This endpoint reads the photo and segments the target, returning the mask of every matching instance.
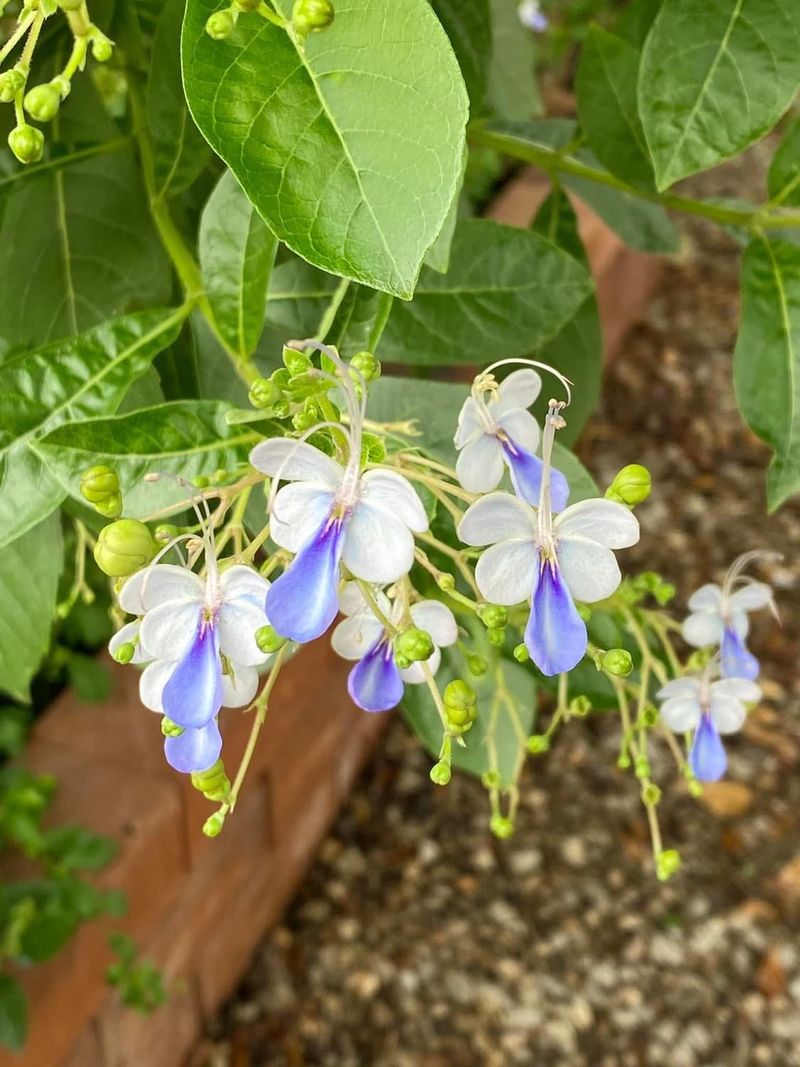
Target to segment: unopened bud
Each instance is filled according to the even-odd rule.
[[[661,789],[654,783],[650,782],[643,786],[641,793],[641,799],[643,804],[647,807],[655,807],[660,802],[662,794]]]
[[[452,591],[455,587],[455,579],[453,575],[445,572],[439,574],[436,580],[438,588],[444,591]]]
[[[530,655],[526,646],[523,643],[516,645],[513,651],[513,657],[517,662],[522,663],[529,661]]]
[[[591,700],[585,695],[580,695],[573,698],[569,705],[569,710],[570,714],[576,717],[585,717],[591,712],[592,708]]]
[[[325,29],[333,22],[335,13],[331,0],[296,0],[292,13],[292,24],[295,31],[301,38],[312,32],[317,32]]]
[[[236,22],[236,16],[230,9],[215,12],[208,18],[205,28],[206,33],[214,40],[223,40],[229,38],[235,30]]]
[[[250,402],[252,406],[258,409],[263,409],[271,407],[275,402],[281,399],[282,394],[278,385],[265,377],[259,377],[254,380],[250,386],[248,396]]]
[[[527,743],[528,752],[534,755],[542,754],[548,751],[550,747],[550,740],[545,734],[536,734],[529,737]]]
[[[137,519],[120,519],[102,528],[94,550],[94,558],[99,568],[106,574],[112,577],[126,577],[145,567],[153,559],[158,547],[147,526]]]
[[[633,669],[633,661],[630,653],[626,649],[616,648],[604,652],[601,658],[601,665],[602,669],[613,676],[622,677],[626,677],[630,675]]]
[[[180,737],[184,732],[184,728],[175,723],[166,716],[163,716],[161,722],[161,729],[162,733],[165,737],[172,738]]]
[[[108,62],[113,54],[113,42],[100,31],[96,27],[92,27],[91,41],[92,53],[95,60],[100,63]]]
[[[80,483],[80,493],[88,502],[96,505],[107,501],[119,493],[119,482],[117,474],[111,467],[104,465],[97,465],[90,468],[82,475]]]
[[[470,655],[467,660],[467,665],[471,674],[477,677],[485,675],[488,669],[488,662],[484,657],[476,655]]]
[[[381,376],[381,365],[379,360],[371,353],[367,351],[363,351],[356,354],[350,361],[350,367],[353,372],[356,379],[361,378],[368,383],[375,381]]]
[[[508,611],[507,607],[491,604],[484,604],[479,607],[477,614],[481,620],[488,629],[501,628],[506,626],[508,619]]]
[[[313,363],[311,359],[306,353],[290,347],[283,347],[282,359],[284,366],[292,378],[305,373],[312,369]]]
[[[666,881],[679,871],[681,864],[681,857],[679,851],[672,849],[660,851],[656,859],[656,868],[657,876],[660,881]]]
[[[165,544],[179,535],[179,528],[173,524],[163,523],[156,526],[154,535],[156,540]]]
[[[26,82],[25,74],[19,69],[14,68],[0,74],[0,102],[5,103],[11,103],[20,92],[24,89]]]
[[[499,814],[496,814],[491,817],[490,824],[490,829],[493,835],[500,840],[504,840],[510,838],[514,832],[514,823],[508,818]]]
[[[650,473],[646,467],[638,464],[630,464],[619,471],[606,491],[605,495],[606,499],[622,503],[632,507],[646,500],[652,491],[652,481]]]
[[[124,642],[116,648],[112,656],[116,662],[123,665],[130,663],[135,655],[135,647],[133,643],[129,642]]]
[[[255,640],[260,651],[266,654],[273,654],[286,644],[287,639],[279,634],[272,625],[266,625],[255,632]]]
[[[481,782],[484,787],[489,790],[497,789],[501,786],[502,782],[499,772],[495,770],[489,770],[482,775]]]
[[[443,695],[443,701],[449,725],[464,733],[471,727],[477,716],[477,696],[471,686],[462,679],[455,679],[446,686]]]
[[[450,781],[452,776],[452,772],[450,764],[443,760],[439,760],[431,769],[430,774],[430,778],[433,783],[442,786],[447,785]]]
[[[224,826],[225,816],[220,810],[208,817],[203,826],[202,831],[204,835],[210,838],[215,838],[220,834]]]
[[[420,628],[412,626],[395,638],[394,645],[395,656],[406,660],[410,663],[421,661],[427,661],[433,654],[435,647],[430,634]]]
[[[94,505],[97,512],[106,518],[111,519],[117,518],[122,514],[123,506],[123,501],[120,493],[116,493],[103,502]]]
[[[35,86],[28,91],[24,98],[24,108],[33,119],[39,122],[51,121],[55,117],[59,110],[61,102],[61,94],[53,85],[45,83]]]
[[[493,647],[500,647],[504,644],[506,631],[504,627],[494,627],[487,630],[486,635],[489,642]]]
[[[19,162],[26,164],[38,162],[42,158],[44,149],[44,136],[40,130],[27,124],[22,124],[13,129],[8,136],[8,144],[12,152]]]

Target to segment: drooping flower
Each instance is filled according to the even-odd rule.
[[[532,660],[546,676],[571,670],[585,654],[588,641],[586,626],[575,608],[575,601],[594,602],[612,595],[622,579],[613,550],[635,545],[639,537],[639,523],[625,505],[603,499],[585,500],[570,506],[553,519],[549,504],[549,461],[554,431],[563,422],[559,413],[561,405],[553,404],[546,420],[542,490],[538,511],[507,492],[493,492],[472,504],[459,524],[458,535],[467,545],[489,546],[478,561],[474,575],[480,592],[489,602],[510,606],[529,600],[531,609],[524,639]]]
[[[536,455],[540,439],[539,425],[528,410],[540,393],[542,384],[539,374],[531,366],[514,371],[498,385],[490,368],[475,378],[470,395],[465,401],[460,412],[454,442],[459,454],[455,470],[461,485],[470,492],[482,493],[494,490],[502,480],[504,465],[508,468],[512,484],[517,495],[532,505],[538,504],[541,487],[543,461]],[[569,494],[569,485],[563,474],[556,470],[551,470],[552,511],[559,511],[565,508]]]
[[[347,583],[341,595],[341,611],[346,616],[334,629],[331,640],[333,649],[343,658],[358,661],[348,675],[348,692],[355,703],[365,711],[383,711],[395,707],[403,697],[404,683],[419,684],[427,681],[422,661],[401,669],[396,663],[391,634],[366,602],[356,583]],[[439,601],[423,600],[411,605],[409,613],[414,626],[430,635],[433,645],[433,652],[424,664],[433,675],[438,670],[441,660],[440,648],[454,644],[457,638],[457,624],[451,611]],[[392,624],[400,625],[403,615],[403,605],[397,598],[393,602],[381,591],[375,596],[378,609]]]
[[[549,21],[546,16],[541,10],[539,0],[522,0],[518,9],[520,21],[527,27],[535,32],[542,32],[546,31],[549,25]]]
[[[774,608],[772,591],[768,585],[743,576],[741,572],[748,562],[766,554],[759,552],[750,552],[741,556],[732,564],[721,586],[711,583],[704,585],[691,596],[688,603],[691,613],[683,624],[683,638],[694,647],[719,646],[722,677],[756,679],[761,665],[748,649],[745,641],[749,628],[748,613],[770,606]]]
[[[695,731],[689,759],[692,772],[700,781],[715,781],[722,777],[727,767],[727,757],[720,735],[735,733],[743,726],[747,712],[746,704],[758,700],[762,694],[759,686],[751,680],[740,678],[726,678],[711,683],[707,677],[699,678],[684,677],[670,681],[658,692],[657,697],[662,702],[660,712],[662,723],[676,733]]]

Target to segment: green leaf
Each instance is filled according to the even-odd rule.
[[[173,196],[191,186],[208,162],[210,155],[206,142],[190,116],[183,91],[180,70],[180,39],[185,0],[166,0],[158,18],[155,31],[147,90],[147,116],[154,157],[154,181],[156,194],[160,196]]]
[[[315,336],[326,309],[338,285],[336,278],[289,254],[288,258],[277,262],[271,276],[267,302],[266,322],[258,350],[258,361],[273,368],[280,365],[282,346],[288,340]]]
[[[46,846],[48,858],[57,863],[62,869],[71,871],[88,870],[97,871],[108,865],[118,852],[118,844],[114,839],[102,836],[79,826],[60,826],[46,831]]]
[[[662,5],[663,0],[632,0],[624,9],[614,26],[615,34],[625,40],[639,50],[643,48],[646,39]]]
[[[41,463],[41,457],[30,451],[38,438],[66,421],[115,411],[131,384],[146,372],[155,356],[176,338],[184,312],[180,309],[151,311],[112,320],[79,336],[14,357],[0,367],[0,547],[17,538],[51,512],[64,497],[63,489]]]
[[[188,0],[183,37],[184,81],[190,108],[203,134],[234,172],[251,200],[279,239],[316,266],[408,299],[412,295],[422,260],[441,229],[454,196],[461,166],[468,101],[453,51],[427,0],[406,0],[401,4],[364,4],[359,0],[337,0],[334,24],[297,47],[288,33],[254,14],[240,17],[232,38],[213,42],[204,31],[205,21],[218,6],[216,0]],[[275,0],[280,15],[290,17],[291,0]]]
[[[338,309],[333,323],[325,339],[330,344],[336,346],[343,358],[351,358],[355,353],[368,349],[368,344],[376,318],[380,312],[383,300],[392,299],[380,292],[363,286],[351,284]]]
[[[452,245],[456,227],[461,211],[462,195],[469,158],[469,154],[465,147],[463,157],[462,170],[456,193],[437,239],[428,251],[424,261],[425,265],[441,273],[446,273],[449,268]]]
[[[742,268],[742,306],[740,326],[734,357],[734,383],[737,402],[745,420],[754,433],[767,443],[775,452],[767,477],[768,510],[773,511],[800,490],[800,246],[782,241],[769,241],[761,238],[754,241],[745,252]]]
[[[640,53],[634,46],[596,25],[592,25],[585,40],[576,81],[577,97],[581,126],[595,155],[608,170],[631,184],[652,188],[654,183],[653,169],[637,107],[637,87]]]
[[[0,598],[3,608],[0,618],[0,687],[14,698],[26,702],[29,697],[29,684],[48,648],[51,628],[55,610],[58,581],[62,566],[63,551],[60,518],[56,513],[28,531],[25,536],[5,545],[0,553]]]
[[[22,1049],[26,1040],[28,1029],[28,1016],[27,1003],[23,990],[17,981],[9,975],[0,973],[0,1043],[16,1052]]]
[[[150,220],[132,152],[125,147],[111,154],[91,158],[56,171],[46,171],[18,184],[10,195],[0,235],[0,275],[4,280],[3,300],[0,304],[0,336],[12,346],[38,344],[77,333],[121,313],[166,303],[171,297],[171,271]]]
[[[227,425],[225,416],[231,405],[218,401],[188,400],[168,403],[126,415],[71,423],[58,428],[37,443],[36,447],[51,470],[72,496],[79,498],[80,476],[88,465],[106,463],[116,468],[125,498],[125,516],[142,518],[151,513],[186,499],[186,492],[168,477],[154,484],[143,481],[148,473],[176,474],[187,480],[200,476],[209,476],[219,469],[229,470],[246,461],[249,450],[260,438],[254,432]]]
[[[772,202],[787,207],[800,207],[800,119],[794,119],[787,127],[780,145],[774,155],[768,174],[767,182],[769,195]]]
[[[208,201],[201,217],[199,236],[199,254],[204,286],[218,327],[228,346],[242,359],[249,357],[256,348],[263,328],[269,283],[277,248],[277,240],[254,209],[233,174],[229,171],[223,174]]]
[[[663,190],[681,178],[713,166],[737,154],[773,127],[795,97],[800,79],[800,20],[792,0],[665,0],[644,45],[639,77],[639,110],[654,166],[658,188]]]
[[[505,119],[513,121],[523,121],[543,111],[535,75],[536,49],[533,35],[519,20],[517,4],[508,0],[490,0],[493,43],[492,58],[488,74],[487,102],[493,112]]]
[[[431,0],[434,10],[449,38],[456,55],[469,96],[472,115],[480,111],[486,89],[487,70],[492,52],[492,26],[488,0]]]
[[[574,259],[534,233],[487,220],[466,219],[459,222],[453,240],[450,269],[445,276],[425,267],[413,300],[407,304],[395,303],[381,341],[381,359],[410,364],[487,363],[496,358],[527,354],[548,340],[570,319],[592,289],[591,277]]]

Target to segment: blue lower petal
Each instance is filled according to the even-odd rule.
[[[300,550],[289,567],[271,586],[266,596],[266,612],[271,624],[281,636],[303,643],[310,641],[322,635],[332,623],[338,612],[339,566],[344,545],[344,521],[328,518]]]
[[[506,437],[502,444],[504,458],[507,465],[516,494],[531,505],[538,506],[541,486],[543,463],[541,459],[516,445],[511,438]],[[569,494],[569,485],[564,475],[557,470],[551,469],[550,479],[551,493],[551,508],[554,513],[565,509]]]
[[[177,725],[190,729],[202,728],[218,714],[222,703],[222,675],[217,631],[213,624],[204,624],[201,616],[196,634],[187,652],[177,665],[163,690],[162,703],[165,715]]]
[[[165,738],[165,754],[167,761],[172,768],[182,773],[192,773],[207,770],[218,760],[222,749],[222,739],[216,719],[214,719],[201,729],[187,729],[179,736]]]
[[[389,710],[397,705],[403,697],[404,684],[398,668],[395,662],[391,645],[386,638],[382,637],[351,670],[348,677],[347,687],[352,700],[365,711],[376,712]]]
[[[544,675],[550,676],[571,670],[583,657],[587,649],[588,639],[586,625],[578,614],[571,596],[557,566],[547,561],[539,561],[531,601],[531,611],[524,637],[526,646],[534,663]]]
[[[696,730],[689,758],[690,765],[693,772],[698,780],[710,782],[719,780],[725,772],[727,764],[726,753],[719,734],[709,714],[704,713]]]
[[[756,657],[750,653],[746,646],[744,639],[731,627],[725,626],[721,646],[721,675],[726,678],[738,678],[754,680],[759,676],[760,664]]]

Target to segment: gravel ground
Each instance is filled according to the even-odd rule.
[[[541,1067],[795,1067],[800,1061],[800,839],[796,813],[800,804],[797,598],[800,509],[795,504],[766,519],[763,482],[769,452],[746,431],[734,407],[730,367],[738,313],[736,245],[701,224],[682,223],[686,253],[671,265],[643,323],[608,372],[604,405],[581,441],[582,458],[604,482],[626,461],[645,462],[658,488],[642,510],[643,541],[624,556],[627,569],[656,568],[677,585],[682,597],[751,547],[782,551],[785,561],[764,573],[776,584],[785,627],[760,617],[753,644],[763,660],[766,699],[730,749],[730,784],[697,803],[678,785],[667,789],[661,812],[665,838],[683,854],[684,870],[666,885],[652,876],[647,829],[634,780],[614,767],[619,734],[611,718],[569,725],[550,754],[526,769],[515,838],[501,845],[488,835],[485,796],[479,784],[459,777],[445,791],[429,785],[429,760],[397,721],[331,832],[285,922],[262,945],[238,993],[214,1024],[195,1062],[203,1067],[494,1067],[520,1064]],[[704,194],[758,197],[762,160],[752,155],[736,169],[702,179]]]

